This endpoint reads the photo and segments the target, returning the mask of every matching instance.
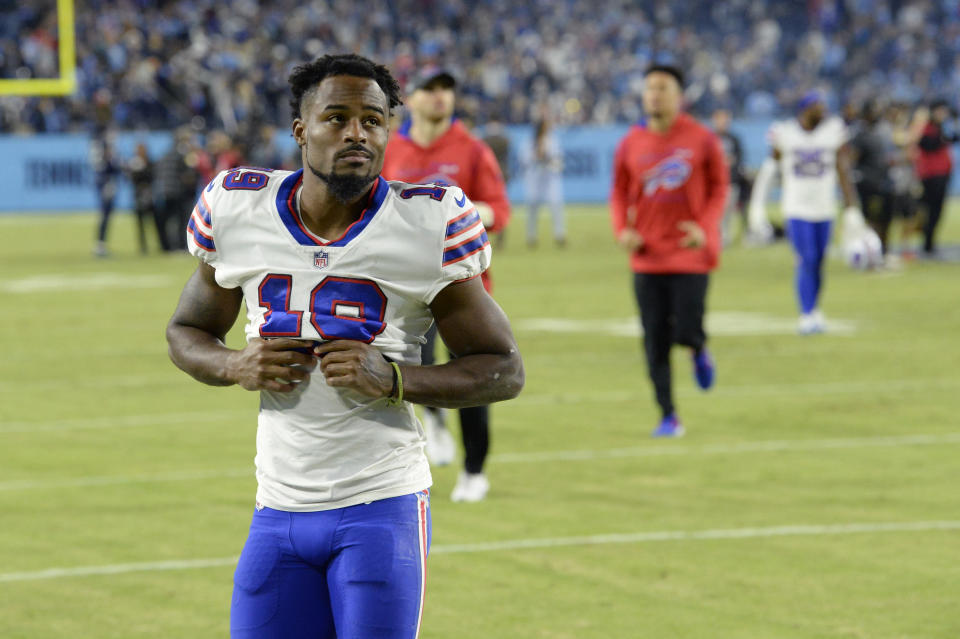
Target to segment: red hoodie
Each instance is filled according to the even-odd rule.
[[[385,153],[385,160],[381,174],[385,179],[416,183],[433,183],[459,186],[473,202],[484,202],[493,208],[494,218],[493,226],[487,228],[488,233],[498,231],[505,227],[510,217],[510,207],[503,178],[494,154],[484,142],[470,134],[460,121],[455,120],[447,131],[426,148],[415,143],[407,134],[408,127],[402,127],[390,137]],[[483,282],[487,289],[491,288],[488,274],[484,271]]]
[[[614,176],[610,199],[613,231],[617,237],[627,227],[634,228],[643,239],[643,245],[631,255],[631,268],[637,273],[707,273],[717,266],[721,247],[720,230],[729,184],[729,173],[716,135],[687,114],[681,113],[667,132],[662,135],[641,126],[633,126],[619,144],[614,159]],[[706,246],[697,249],[683,248],[679,244],[685,233],[676,225],[685,220],[695,221],[706,233]]]

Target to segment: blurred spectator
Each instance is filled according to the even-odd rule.
[[[136,147],[134,156],[126,163],[126,169],[133,187],[134,195],[134,212],[136,219],[139,247],[141,254],[148,253],[145,226],[147,219],[151,220],[157,229],[158,235],[162,235],[162,230],[155,213],[153,184],[154,168],[145,144],[141,142]]]
[[[175,132],[174,143],[157,163],[155,172],[157,204],[156,216],[162,251],[186,250],[186,225],[192,210],[197,189],[196,154],[192,144],[192,135],[188,128],[180,128]]]
[[[489,121],[484,125],[482,140],[490,147],[494,154],[504,179],[505,184],[511,180],[509,161],[510,139],[502,123],[497,118]]]
[[[952,169],[952,161],[949,145],[960,141],[960,137],[954,127],[949,132],[946,128],[955,118],[946,100],[937,100],[932,103],[928,115],[926,111],[920,111],[921,122],[925,121],[918,144],[919,151],[916,157],[916,172],[922,183],[923,187],[921,202],[925,217],[923,229],[923,254],[927,257],[935,257],[935,234],[941,215]]]
[[[553,235],[555,243],[561,248],[566,245],[566,236],[562,178],[563,164],[563,155],[558,141],[553,133],[549,116],[545,115],[534,125],[534,136],[526,153],[525,164],[527,183],[528,216],[527,223],[527,247],[536,247],[538,243],[538,213],[541,206],[546,203],[550,210],[553,226]]]
[[[741,218],[741,228],[745,230],[747,225],[746,214],[746,204],[748,196],[749,184],[743,165],[743,147],[739,137],[730,130],[732,118],[731,112],[726,109],[717,109],[711,116],[712,127],[720,142],[729,171],[729,187],[722,225],[722,231],[724,246],[732,242],[732,218],[738,214]]]
[[[868,223],[879,236],[884,256],[888,251],[888,234],[893,212],[893,183],[890,170],[895,156],[895,152],[890,125],[882,118],[883,108],[875,101],[869,101],[863,106],[860,119],[857,123],[850,144],[855,183],[863,213]]]
[[[915,255],[911,240],[918,230],[917,202],[922,193],[922,188],[914,170],[913,161],[918,136],[911,118],[911,109],[903,103],[894,103],[888,110],[888,118],[891,128],[891,139],[896,149],[891,168],[891,178],[893,189],[893,216],[900,219],[900,253],[902,257],[911,258]]]
[[[251,142],[248,154],[250,165],[256,167],[280,169],[285,167],[282,153],[276,141],[277,128],[271,125],[263,125],[258,131],[256,136]]]
[[[489,121],[484,125],[482,139],[490,148],[495,156],[505,183],[508,184],[511,178],[510,163],[510,139],[506,130],[502,123],[496,118]],[[501,251],[505,246],[507,229],[503,228],[495,234],[493,241],[496,249]]]
[[[243,155],[235,142],[229,135],[222,131],[215,131],[210,134],[207,149],[213,163],[212,175],[207,179],[202,179],[201,182],[205,184],[218,174],[223,171],[243,165]]]
[[[92,142],[90,159],[94,173],[100,213],[97,231],[97,238],[93,253],[97,257],[108,257],[109,253],[106,242],[110,218],[113,211],[120,168],[115,155],[113,133],[103,130]]]
[[[333,51],[355,51],[387,63],[404,83],[414,69],[439,63],[463,77],[461,107],[480,127],[494,116],[509,124],[533,119],[536,104],[558,105],[559,124],[636,122],[641,72],[652,60],[678,64],[689,70],[685,98],[693,111],[707,114],[720,107],[737,109],[735,115],[767,117],[786,112],[807,87],[830,87],[829,104],[861,103],[881,87],[891,99],[915,103],[933,92],[960,95],[960,13],[954,0],[874,0],[806,2],[747,0],[667,2],[656,0],[564,0],[517,3],[494,0],[427,2],[416,0],[336,2],[332,1],[172,0],[155,4],[138,0],[94,0],[80,5],[76,18],[79,91],[74,96],[52,100],[52,109],[73,130],[95,119],[94,94],[110,95],[110,121],[122,128],[171,128],[195,119],[198,126],[225,130],[234,136],[248,119],[280,125],[287,123],[286,80],[291,64]],[[24,3],[0,2],[0,77],[52,77],[56,75],[56,23],[52,0]],[[4,131],[36,126],[41,99],[29,98],[23,110],[6,99],[0,106]]]

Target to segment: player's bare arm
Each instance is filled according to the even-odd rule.
[[[843,198],[844,208],[855,207],[859,205],[857,196],[853,181],[851,168],[853,161],[852,154],[853,152],[849,144],[844,144],[837,150],[836,161],[836,166],[838,178]]]
[[[303,349],[304,342],[290,339],[254,339],[241,350],[230,349],[224,344],[225,336],[236,320],[242,299],[241,289],[225,289],[215,282],[215,268],[205,264],[200,264],[183,289],[178,305],[167,327],[166,334],[170,358],[180,368],[198,380],[210,385],[223,386],[237,384],[248,390],[268,390],[288,392],[294,389],[297,383],[306,379],[315,365],[315,359],[310,355],[293,349]]]
[[[506,316],[493,299],[485,292],[479,277],[449,285],[438,294],[430,306],[443,341],[456,358],[442,365],[428,367],[400,365],[404,400],[433,406],[453,408],[487,404],[517,397],[524,383],[524,371],[521,357]],[[394,390],[393,369],[375,347],[355,341],[335,340],[316,347],[315,352],[321,359],[320,368],[329,385],[348,388],[373,397],[389,397]]]

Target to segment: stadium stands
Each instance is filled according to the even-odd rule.
[[[652,60],[675,61],[690,70],[688,96],[695,112],[706,113],[718,106],[731,107],[738,116],[767,117],[786,110],[800,92],[817,83],[829,89],[834,108],[847,101],[861,102],[882,89],[889,98],[906,102],[960,93],[960,9],[955,2],[809,0],[804,3],[742,0],[663,3],[650,0],[608,0],[599,7],[588,0],[558,0],[516,3],[503,0],[340,2],[178,0],[159,4],[142,0],[90,0],[76,16],[79,91],[72,98],[3,98],[0,102],[0,132],[65,132],[108,123],[125,129],[170,128],[195,119],[200,126],[235,130],[245,121],[287,122],[286,77],[291,64],[328,52],[352,50],[388,63],[401,79],[424,63],[441,60],[462,75],[462,109],[480,124],[493,116],[507,123],[528,122],[536,105],[549,101],[566,124],[632,122],[638,117],[639,72]],[[29,3],[0,2],[0,79],[56,76],[54,1]]]

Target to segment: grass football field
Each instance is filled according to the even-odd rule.
[[[604,208],[570,206],[571,246],[560,251],[545,240],[535,252],[524,247],[520,209],[504,250],[494,256],[496,296],[511,318],[526,363],[527,385],[519,399],[494,407],[490,498],[476,505],[449,502],[457,468],[435,468],[432,508],[434,530],[422,638],[776,638],[955,639],[960,632],[960,263],[912,262],[899,272],[862,273],[830,260],[823,306],[833,331],[813,338],[796,336],[791,257],[787,245],[729,250],[711,282],[708,324],[719,382],[708,394],[695,390],[686,353],[675,348],[674,376],[686,438],[662,442],[648,437],[658,417],[640,354],[627,260],[613,245]],[[163,329],[195,261],[187,256],[136,255],[130,216],[119,216],[111,231],[112,259],[92,259],[93,215],[0,215],[0,289],[4,308],[0,343],[0,636],[4,639],[77,638],[226,638],[233,567],[253,511],[256,396],[237,388],[207,388],[179,371],[167,360]],[[941,237],[960,243],[960,211],[954,202]],[[230,344],[242,343],[235,326]]]

